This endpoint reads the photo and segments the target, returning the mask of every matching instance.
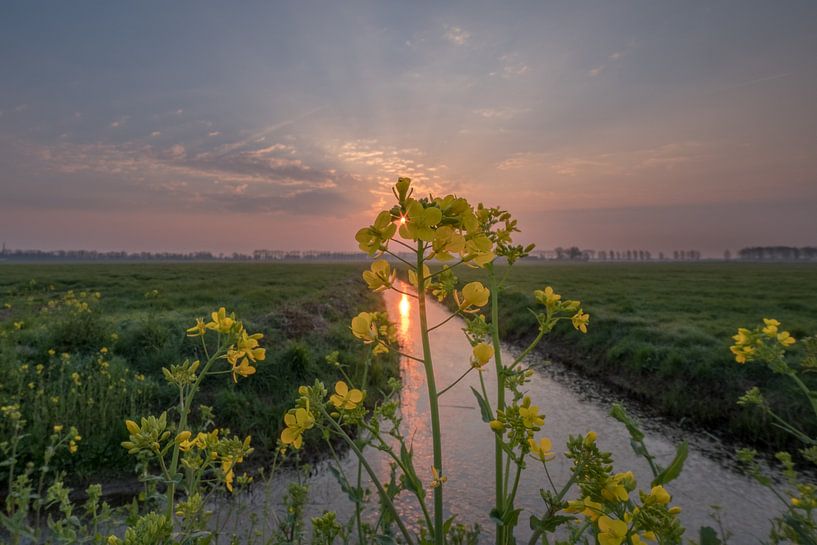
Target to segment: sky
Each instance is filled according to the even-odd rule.
[[[354,250],[354,233],[390,202],[390,188],[399,175],[412,177],[421,193],[454,194],[508,209],[518,217],[523,240],[544,249],[572,245],[594,249],[699,250],[710,256],[752,244],[817,245],[817,5],[811,1],[704,1],[376,2],[57,1],[5,0],[0,13],[0,239],[12,248],[245,252],[258,248]]]

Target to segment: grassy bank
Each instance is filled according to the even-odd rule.
[[[212,407],[216,418],[239,435],[252,434],[254,447],[261,452],[274,446],[282,424],[282,415],[295,401],[297,386],[320,379],[331,385],[339,374],[324,361],[327,354],[338,350],[341,363],[353,365],[361,359],[361,344],[354,341],[347,324],[361,310],[383,307],[380,299],[368,291],[360,278],[361,264],[302,265],[284,264],[56,264],[48,265],[0,265],[0,405],[20,404],[32,435],[25,441],[31,458],[39,456],[53,424],[76,425],[82,437],[77,453],[65,461],[78,475],[130,466],[131,462],[119,443],[127,437],[122,421],[170,404],[172,394],[162,377],[161,367],[200,357],[198,340],[188,338],[184,330],[221,305],[236,313],[250,331],[263,333],[267,357],[252,377],[238,381],[220,380],[203,384],[202,402]],[[394,361],[382,360],[370,374],[373,393],[396,371]],[[90,311],[77,312],[85,304]]]
[[[737,326],[753,326],[766,317],[776,317],[797,338],[817,334],[817,267],[812,265],[720,263],[677,264],[520,264],[511,269],[500,311],[504,338],[522,342],[535,334],[535,323],[527,308],[534,306],[532,291],[550,285],[567,298],[581,299],[586,312],[591,314],[590,331],[585,335],[570,334],[567,324],[555,332],[544,345],[544,353],[605,381],[658,409],[662,413],[695,426],[725,432],[744,440],[778,447],[788,439],[761,418],[760,412],[737,406],[735,401],[752,385],[762,385],[771,403],[786,418],[806,426],[806,403],[787,381],[757,364],[737,365],[728,350]],[[460,272],[462,282],[479,278],[479,270]]]

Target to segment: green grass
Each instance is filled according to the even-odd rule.
[[[737,397],[754,384],[764,389],[772,405],[788,418],[807,426],[808,405],[784,377],[776,376],[759,364],[737,365],[729,352],[731,337],[739,326],[755,327],[764,317],[775,317],[797,338],[817,334],[817,265],[720,263],[678,264],[520,264],[511,268],[501,303],[501,323],[505,339],[522,343],[534,335],[536,324],[526,308],[534,307],[532,291],[550,285],[567,299],[581,299],[585,311],[591,314],[590,331],[581,336],[565,323],[548,338],[543,351],[585,373],[596,376],[657,408],[660,412],[698,427],[721,431],[758,444],[780,446],[788,440],[752,409],[736,406]],[[463,282],[479,278],[481,272],[470,270],[459,273]]]
[[[130,462],[119,443],[126,438],[122,420],[148,414],[173,403],[172,392],[162,380],[161,368],[188,358],[198,358],[198,340],[186,337],[185,329],[221,305],[236,313],[250,332],[262,331],[267,355],[255,374],[234,384],[229,376],[215,377],[204,383],[200,401],[214,408],[216,420],[239,435],[252,434],[254,446],[261,452],[274,446],[280,430],[283,413],[294,404],[297,386],[320,379],[330,386],[340,375],[324,361],[327,354],[339,350],[340,361],[354,370],[364,349],[353,339],[347,324],[359,311],[383,307],[380,298],[370,293],[359,276],[364,264],[50,264],[44,265],[0,265],[0,398],[0,406],[23,400],[24,414],[33,430],[30,455],[35,458],[53,423],[78,426],[83,437],[78,454],[70,462],[78,473],[97,471],[100,467],[123,468]],[[94,291],[102,294],[91,312],[78,316],[63,310],[44,311],[50,300],[58,300],[69,290],[90,300]],[[386,358],[374,364],[370,385],[376,392],[396,370],[395,360]],[[105,357],[112,377],[101,377],[98,361],[103,346],[110,350]],[[69,376],[75,371],[81,375],[80,385],[73,384]],[[58,355],[64,352],[72,355],[66,367]],[[48,399],[60,396],[61,400],[50,405]],[[57,356],[49,356],[48,349],[55,349]],[[24,322],[19,331],[13,323]]]

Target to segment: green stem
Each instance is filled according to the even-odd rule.
[[[487,267],[489,275],[489,285],[491,301],[491,328],[495,365],[497,376],[497,400],[496,411],[505,410],[505,379],[502,361],[499,334],[498,285],[493,264],[489,263]],[[504,499],[504,475],[503,460],[504,454],[501,443],[501,439],[498,435],[495,439],[495,494],[496,510],[500,513],[504,512],[505,503]],[[497,523],[496,530],[496,545],[503,545],[505,541],[505,528]]]
[[[385,250],[385,253],[387,253],[405,264],[411,268],[409,269],[413,269],[414,267],[412,264],[398,255],[388,250]]]
[[[219,347],[214,355],[208,359],[204,367],[199,374],[196,381],[190,387],[185,397],[185,387],[180,385],[180,416],[179,425],[177,432],[185,431],[187,427],[187,418],[194,398],[202,381],[212,366],[219,357],[221,352],[221,340],[219,337]],[[169,520],[174,520],[174,502],[176,490],[176,478],[180,454],[179,443],[174,441],[173,452],[170,466],[167,471],[168,475],[167,500],[167,515]],[[159,460],[163,462],[162,454]]]
[[[428,331],[429,333],[442,326],[448,322],[452,319],[460,314],[460,310],[458,310],[452,314],[444,320],[436,325],[429,328]]]
[[[536,347],[543,337],[547,331],[543,328],[541,328],[537,336],[531,343],[519,356],[515,358],[514,362],[509,366],[509,369],[513,370],[518,364],[522,362],[525,357]]]
[[[443,476],[442,457],[441,431],[438,400],[438,395],[436,387],[428,330],[425,287],[426,281],[421,272],[423,271],[424,249],[423,242],[418,240],[417,261],[417,279],[418,305],[420,320],[420,331],[422,339],[424,364],[428,391],[432,434],[433,460],[434,468]],[[434,498],[434,544],[439,545],[444,545],[443,485],[434,488],[433,494]]]
[[[395,521],[408,545],[413,545],[413,541],[409,532],[405,526],[391,499],[383,487],[377,475],[364,456],[355,442],[336,421],[329,416],[324,409],[321,409],[326,419],[345,441],[353,451],[366,470],[384,502],[393,513]]]
[[[412,464],[411,468],[405,465],[401,459],[395,454],[393,450],[383,438],[372,426],[364,424],[365,429],[380,443],[380,446],[374,446],[379,450],[386,453],[396,464],[406,476],[416,474],[416,471]],[[412,488],[412,492],[418,500],[420,506],[427,524],[430,529],[433,523],[426,504],[424,495],[418,493]],[[402,437],[395,437],[400,442],[401,447],[405,448],[405,444]]]
[[[581,465],[574,470],[574,475],[570,478],[557,495],[556,499],[549,507],[548,511],[542,519],[544,522],[554,515],[558,511],[564,498],[564,497],[576,481],[575,475],[581,471],[582,469]],[[541,528],[537,528],[533,533],[527,545],[535,545],[542,533]]]
[[[817,398],[815,398],[813,393],[808,387],[795,373],[791,373],[790,376],[804,393],[809,401],[816,416],[817,416]]]
[[[471,372],[475,368],[472,366],[467,369],[462,375],[449,385],[443,389],[438,392],[438,398],[442,396],[445,393],[452,388],[457,384]]]

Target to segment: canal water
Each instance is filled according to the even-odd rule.
[[[768,537],[770,517],[782,511],[783,505],[773,494],[737,469],[731,450],[704,434],[691,434],[667,423],[645,420],[646,444],[661,464],[666,464],[673,458],[677,441],[687,439],[691,446],[682,476],[667,486],[673,496],[673,504],[682,507],[681,519],[686,529],[686,539],[697,539],[700,525],[716,526],[711,517],[712,505],[719,505],[722,522],[733,534],[732,543],[755,543]],[[492,506],[494,436],[481,416],[470,386],[479,387],[479,377],[473,372],[440,399],[443,436],[446,509],[460,521],[481,524],[483,541],[491,539],[493,529],[488,514]],[[539,436],[551,437],[556,452],[563,452],[568,435],[584,434],[590,430],[597,432],[599,447],[613,453],[616,471],[634,470],[641,488],[648,488],[651,475],[648,464],[633,453],[625,427],[607,415],[611,404],[618,399],[598,385],[578,378],[554,365],[546,366],[533,355],[527,362],[536,372],[526,387],[534,402],[547,417]],[[432,452],[425,378],[421,363],[402,357],[401,366],[402,379],[401,408],[406,433],[412,438],[416,470],[425,483],[431,480]],[[440,389],[456,380],[470,364],[470,346],[462,333],[463,321],[456,317],[431,333],[436,381]],[[403,352],[421,356],[422,350],[414,299],[389,290],[384,297],[391,320],[396,322]],[[335,510],[343,517],[350,515],[349,502],[328,470],[320,466],[307,481],[310,487],[310,515],[319,514],[325,510]],[[529,464],[521,480],[516,505],[524,509],[517,537],[524,539],[529,535],[528,516],[544,510],[539,490],[548,487],[546,476],[539,464]],[[549,465],[551,476],[558,487],[569,478],[570,461],[560,454]],[[409,519],[416,520],[421,516],[412,497],[406,492],[399,498],[398,507]],[[451,313],[443,306],[431,301],[429,308],[429,326],[445,321]],[[381,453],[371,452],[373,464],[384,477],[388,474],[388,462]],[[494,391],[495,377],[490,364],[484,373],[489,393]],[[342,462],[352,476],[356,466],[348,454]],[[502,352],[504,361],[514,361],[510,350]],[[628,411],[638,413],[637,408],[628,406]]]

